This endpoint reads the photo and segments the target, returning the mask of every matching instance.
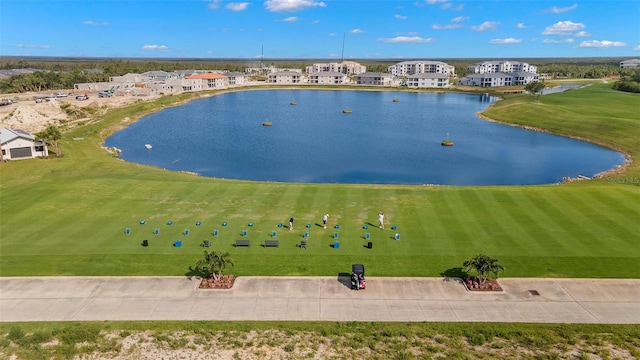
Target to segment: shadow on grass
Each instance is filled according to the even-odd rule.
[[[451,268],[446,270],[439,274],[443,277],[448,278],[459,278],[463,279],[469,276],[469,275],[463,268],[459,267],[454,267],[456,268]]]

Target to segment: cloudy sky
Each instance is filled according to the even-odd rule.
[[[495,0],[416,0],[408,1],[360,0],[335,1],[291,0],[242,1],[212,0],[3,0],[0,6],[0,55],[177,58],[258,58],[263,51],[265,58],[342,58],[414,58],[432,59],[443,58],[592,57],[608,56],[621,57],[640,57],[640,0],[588,0],[584,1],[528,0],[499,1]]]

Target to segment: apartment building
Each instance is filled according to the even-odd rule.
[[[359,85],[370,85],[385,86],[396,85],[399,81],[392,75],[387,73],[373,72],[366,72],[355,76],[356,83]]]
[[[298,71],[280,71],[276,72],[268,73],[268,78],[267,82],[277,84],[297,84],[301,83],[304,79],[304,77],[302,73]]]
[[[407,79],[407,87],[420,88],[445,88],[450,86],[449,75],[445,74],[433,73],[419,73],[417,74],[409,75]]]
[[[513,61],[485,61],[483,62],[476,63],[467,67],[467,73],[472,74],[497,73],[513,73],[518,72],[537,73],[537,66],[529,64],[525,62]]]
[[[437,61],[418,60],[416,61],[404,61],[388,67],[388,72],[395,76],[404,76],[416,74],[431,73],[451,75],[455,75],[455,67],[443,62]]]
[[[312,65],[305,68],[306,73],[310,74],[322,72],[334,72],[341,73],[349,75],[356,75],[361,74],[366,72],[366,67],[356,62],[352,61],[343,61],[341,62],[319,63],[315,63]]]
[[[624,60],[620,62],[620,68],[627,69],[632,69],[639,68],[640,66],[640,59],[627,59],[629,60]]]

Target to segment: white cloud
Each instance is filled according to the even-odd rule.
[[[444,3],[448,1],[449,0],[426,0],[426,3],[431,5],[440,3]]]
[[[463,11],[464,9],[464,4],[461,4],[457,6],[455,10],[458,11]]]
[[[107,26],[108,24],[108,22],[97,22],[88,20],[83,22],[84,25],[97,26]]]
[[[578,47],[585,48],[599,48],[620,47],[625,47],[626,45],[625,43],[618,41],[614,41],[604,40],[600,41],[596,40],[591,40],[593,41],[584,41],[579,44]]]
[[[277,12],[293,12],[300,11],[306,8],[313,7],[324,7],[328,6],[323,2],[320,2],[312,0],[268,0],[264,2],[264,5],[268,11]]]
[[[558,44],[569,43],[573,43],[575,39],[571,38],[567,38],[565,39],[560,40],[554,39],[544,39],[542,42],[542,43],[547,44]]]
[[[496,30],[499,23],[500,22],[485,21],[480,25],[471,27],[472,30],[480,32],[490,30]]]
[[[314,20],[309,23],[312,25],[314,25],[320,23],[320,20]]]
[[[523,23],[518,23],[517,26],[518,29],[522,29],[526,28],[526,25]]]
[[[169,49],[167,46],[163,45],[145,45],[140,49],[147,51],[163,51],[161,52],[169,51]]]
[[[545,11],[551,13],[558,14],[574,10],[578,7],[578,4],[577,3],[567,7],[563,8],[559,8],[555,6]]]
[[[351,30],[350,29],[350,33],[355,34],[360,34],[365,33],[365,31],[361,29],[356,29],[358,28]]]
[[[447,3],[443,3],[441,6],[441,9],[447,9],[451,7],[452,6],[451,3],[445,2]]]
[[[509,38],[506,38],[502,39],[493,39],[488,42],[491,44],[514,44],[522,42],[522,39]]]
[[[640,45],[636,46],[633,50],[636,51],[640,51]]]
[[[465,16],[459,16],[454,18],[450,21],[455,22],[461,22],[469,19],[469,17]]]
[[[280,20],[278,21],[285,22],[297,22],[301,20],[299,17],[291,16],[293,17],[288,17]]]
[[[587,37],[592,35],[588,32],[584,31],[581,31],[574,34],[577,37]]]
[[[222,0],[211,0],[211,1],[208,6],[209,9],[214,9],[214,10],[219,8],[221,1]]]
[[[30,48],[47,49],[51,48],[51,46],[46,44],[23,44],[22,43],[14,45],[19,48]]]
[[[432,28],[436,30],[445,30],[459,28],[463,26],[459,24],[449,24],[443,25],[435,24],[431,26],[433,27]]]
[[[393,16],[395,17],[394,18],[401,20],[405,20],[409,17],[403,15],[397,14]]]
[[[433,42],[433,38],[424,38],[416,36],[414,37],[400,36],[396,36],[398,37],[390,38],[381,38],[377,39],[377,41],[385,43],[428,43]]]
[[[333,37],[338,35],[335,33],[330,33],[328,36]]]
[[[228,9],[234,11],[242,11],[247,9],[250,4],[249,2],[241,2],[237,3],[233,2],[235,3],[230,3],[225,7]]]
[[[546,28],[542,33],[544,35],[565,36],[569,36],[573,33],[583,29],[586,27],[583,23],[575,23],[571,21],[560,21]]]

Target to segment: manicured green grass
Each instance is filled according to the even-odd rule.
[[[201,240],[213,240],[211,249],[229,251],[237,266],[227,271],[239,275],[332,275],[350,271],[350,263],[364,263],[371,276],[437,276],[456,273],[463,261],[480,252],[496,257],[507,268],[503,276],[548,277],[618,277],[637,278],[640,268],[640,193],[638,164],[633,164],[626,173],[609,179],[562,185],[495,187],[402,186],[264,183],[213,179],[121,162],[100,148],[101,141],[126,117],[134,117],[188,97],[166,97],[154,103],[141,103],[109,113],[99,122],[65,134],[61,145],[65,156],[57,159],[16,161],[0,165],[0,276],[53,275],[185,275],[202,254]],[[602,84],[534,100],[531,96],[513,96],[486,111],[489,117],[590,138],[637,156],[639,148],[638,95],[615,92]],[[245,229],[253,243],[250,248],[236,248],[231,245]],[[264,248],[259,245],[270,236],[272,231],[277,231],[280,248]],[[324,212],[331,214],[329,225],[340,224],[340,229],[323,229],[318,225]],[[387,214],[387,230],[376,229],[378,210]],[[306,230],[310,236],[307,250],[296,247]],[[340,249],[332,248],[334,231],[339,233]],[[291,216],[296,218],[294,231],[285,229]],[[370,233],[373,249],[366,249],[365,232]],[[183,240],[181,249],[171,246],[176,239]],[[141,247],[142,239],[149,239],[150,247]],[[392,239],[396,232],[402,236],[400,242]],[[215,239],[211,234],[215,228],[221,233]],[[84,141],[74,141],[73,137],[84,137]],[[397,225],[397,231],[389,230],[390,225]]]

